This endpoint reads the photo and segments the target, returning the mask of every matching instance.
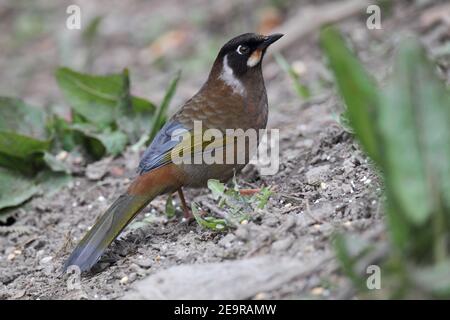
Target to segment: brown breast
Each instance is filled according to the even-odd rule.
[[[239,128],[246,130],[250,128],[257,129],[266,128],[268,113],[266,90],[261,76],[251,81],[242,80],[245,88],[244,96],[238,93],[220,79],[210,79],[194,97],[187,101],[185,105],[174,115],[174,119],[179,121],[189,128],[192,128],[194,120],[202,121],[203,128],[214,128],[222,130],[227,129],[235,129]]]

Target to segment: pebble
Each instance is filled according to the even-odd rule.
[[[128,281],[130,282],[134,282],[137,278],[137,274],[133,272],[134,273],[130,273],[128,277]]]
[[[139,259],[141,260],[137,260],[136,263],[139,266],[143,268],[146,268],[147,269],[151,267],[153,263],[153,260],[151,259]]]
[[[295,240],[293,236],[289,236],[285,238],[275,241],[272,245],[272,250],[276,251],[277,252],[282,252],[288,250],[292,245],[294,241]]]
[[[258,293],[254,296],[255,301],[256,300],[263,300],[267,299],[267,294],[262,292]]]
[[[129,279],[129,277],[127,276],[122,277],[119,282],[119,283],[123,285],[124,284],[128,283]]]
[[[316,296],[323,295],[324,291],[325,291],[324,288],[320,287],[316,287],[311,290],[311,294],[315,295]]]
[[[46,256],[48,257],[45,257],[40,260],[40,264],[46,264],[50,262],[53,258],[50,256]]]

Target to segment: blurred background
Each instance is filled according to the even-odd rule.
[[[252,299],[287,298],[342,299],[360,297],[449,297],[450,213],[449,185],[441,182],[442,177],[450,177],[450,132],[443,119],[448,119],[448,86],[450,79],[450,4],[444,0],[365,1],[361,0],[232,0],[228,1],[184,0],[14,1],[0,0],[0,96],[19,98],[33,108],[46,111],[42,118],[58,115],[63,121],[32,123],[45,131],[44,138],[52,141],[33,153],[36,171],[24,179],[16,167],[0,170],[0,298],[11,299],[31,298],[104,299],[127,297],[128,290],[146,298],[159,298],[147,290],[163,270],[167,281],[159,289],[168,297]],[[269,127],[280,129],[280,171],[274,176],[260,176],[257,167],[250,166],[237,178],[241,188],[271,188],[261,209],[252,208],[250,221],[221,233],[193,225],[180,225],[174,216],[180,214],[177,200],[156,199],[107,254],[106,270],[82,280],[83,290],[71,290],[55,275],[62,262],[93,221],[130,182],[150,132],[163,123],[166,111],[155,121],[156,110],[169,105],[169,115],[201,87],[222,44],[237,35],[248,32],[286,34],[266,55],[263,68],[270,108]],[[131,94],[148,100],[148,118],[143,118],[143,141],[123,134],[129,129],[116,118],[105,126],[78,114],[77,103],[89,106],[90,99],[72,99],[63,83],[54,76],[60,66],[91,75],[121,74],[128,67]],[[368,293],[365,267],[371,264],[386,266],[386,288]],[[200,203],[212,214],[222,212],[206,191],[188,191],[187,197]],[[66,26],[70,4],[81,8],[81,29],[70,30]],[[414,148],[416,139],[402,140],[404,132],[417,133],[431,144],[424,156]],[[193,280],[189,286],[179,288],[177,265],[190,265]],[[56,184],[54,180],[34,179],[49,171],[64,178],[58,193],[47,192],[48,184]],[[223,284],[215,276],[195,267],[218,262],[217,272],[223,270]],[[374,3],[380,9],[379,26],[374,27],[368,7]],[[0,105],[11,112],[24,106],[14,100],[0,100]],[[18,198],[12,201],[10,182],[23,179]],[[17,122],[22,125],[18,132],[31,135],[25,112]],[[10,151],[6,139],[0,142],[0,159]],[[401,47],[404,39],[412,36],[421,45]],[[16,130],[0,119],[0,134]],[[421,101],[420,116],[412,112],[413,101]],[[74,78],[96,86],[95,81],[78,74]],[[413,125],[412,119],[430,120],[426,115],[437,115],[428,122]],[[26,164],[32,161],[26,151],[18,150]],[[322,28],[332,24],[342,37]],[[237,285],[244,276],[250,281],[245,287]],[[379,96],[395,98],[379,105]],[[402,172],[394,177],[378,174],[382,172]],[[135,289],[134,282],[149,281],[145,286]],[[386,196],[396,204],[385,208]],[[389,110],[404,110],[405,114],[389,114]],[[255,268],[261,271],[257,275],[244,273]],[[119,92],[109,92],[115,99],[121,101]],[[120,143],[110,143],[111,131]],[[374,114],[371,106],[386,111]],[[72,134],[82,139],[73,144]],[[175,80],[179,70],[182,74],[177,84]],[[102,147],[93,153],[93,145]],[[402,164],[418,164],[416,168]]]
[[[320,82],[329,80],[321,63],[317,59],[317,30],[323,24],[347,20],[343,28],[348,34],[362,59],[368,64],[374,53],[390,57],[389,46],[395,44],[402,32],[425,32],[423,41],[434,50],[441,50],[448,20],[445,10],[421,12],[422,8],[441,1],[437,0],[409,1],[379,1],[382,8],[382,30],[367,30],[365,23],[369,15],[364,13],[368,5],[363,1],[261,0],[215,2],[203,0],[183,1],[172,0],[162,1],[79,1],[14,1],[2,0],[0,6],[0,66],[2,73],[0,80],[0,94],[21,97],[30,103],[55,108],[62,113],[62,104],[54,77],[54,71],[57,66],[66,66],[79,71],[100,74],[120,72],[125,66],[130,69],[133,94],[157,100],[161,99],[169,78],[178,70],[182,70],[184,79],[176,98],[179,103],[198,89],[207,76],[210,67],[221,45],[234,36],[249,31],[265,34],[276,31],[288,31],[283,47],[291,62],[306,80],[313,79],[312,86],[320,86]],[[69,15],[66,10],[71,3],[81,6],[81,30],[70,30],[65,26]],[[281,73],[278,66],[271,64],[266,68],[266,79],[270,81],[277,77],[278,83],[286,74]],[[292,90],[280,91],[278,87],[270,96],[275,98],[292,94]]]

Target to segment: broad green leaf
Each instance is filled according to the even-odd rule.
[[[46,121],[45,113],[39,108],[29,106],[19,99],[6,97],[0,97],[0,131],[5,132],[13,132],[25,136],[33,137],[38,140],[45,141],[47,138],[45,122]]]
[[[49,149],[50,145],[50,141],[37,140],[37,139],[19,134],[10,132],[4,132],[0,131],[0,153],[11,156],[24,159],[37,152],[42,152]]]
[[[59,68],[56,72],[57,81],[71,107],[79,114],[88,121],[95,124],[100,127],[104,127],[115,122],[115,109],[123,95],[123,91],[126,84],[124,80],[123,74],[113,74],[101,76],[95,75],[90,75],[76,72],[68,68]],[[154,109],[152,104],[140,98],[131,97],[131,101],[133,108],[150,110]]]
[[[45,196],[50,196],[54,194],[67,185],[72,181],[72,176],[65,172],[60,171],[56,172],[51,170],[46,170],[39,172],[35,179],[36,183],[38,186],[40,195]]]
[[[115,156],[121,153],[125,149],[128,139],[126,135],[122,132],[117,130],[116,131],[112,131],[108,128],[101,132],[97,132],[96,128],[93,125],[77,123],[71,126],[72,129],[81,133],[87,137],[88,141],[88,148],[95,158],[101,158],[106,154]]]
[[[412,281],[418,285],[421,289],[426,291],[432,295],[436,297],[449,299],[450,295],[450,279],[449,275],[450,265],[450,260],[446,260],[444,261],[428,267],[416,268],[412,271],[409,275]]]
[[[380,157],[377,143],[374,119],[375,115],[375,109],[378,104],[378,95],[377,88],[373,80],[364,69],[356,58],[345,45],[343,40],[337,31],[329,27],[321,30],[321,44],[328,59],[336,80],[339,91],[347,107],[347,115],[357,137],[368,154],[374,161],[379,162]]]
[[[430,192],[430,198],[433,203],[433,211],[436,212],[441,210],[450,209],[450,91],[445,87],[444,82],[439,79],[435,73],[434,68],[428,60],[422,47],[416,41],[411,40],[403,42],[397,64],[401,64],[409,85],[413,112],[416,129],[417,141],[425,167],[426,181],[427,187]],[[440,204],[442,200],[445,204]]]
[[[395,61],[395,68],[391,79],[386,87],[381,101],[378,122],[380,136],[383,146],[383,166],[389,201],[394,201],[397,208],[401,210],[414,224],[419,225],[425,222],[433,210],[432,206],[433,192],[429,187],[428,182],[431,176],[427,177],[426,166],[426,156],[427,146],[423,132],[429,130],[442,130],[436,124],[428,128],[424,128],[422,123],[423,119],[420,109],[425,108],[429,109],[430,104],[424,101],[421,93],[424,82],[431,79],[419,79],[418,75],[419,65],[424,61],[418,60],[417,51],[413,53],[408,50],[402,50]],[[420,107],[421,103],[427,104]]]
[[[27,105],[18,99],[4,97],[0,97],[0,153],[4,158],[8,157],[10,158],[25,159],[37,152],[42,152],[49,149],[51,142],[47,139],[45,121],[45,116],[43,112],[37,108],[31,107]]]
[[[151,142],[162,127],[165,123],[167,119],[167,112],[170,102],[174,95],[177,87],[177,85],[181,75],[181,72],[178,72],[175,77],[171,82],[167,90],[164,98],[152,123],[148,141]]]
[[[16,170],[24,174],[28,175],[32,175],[34,172],[35,168],[31,164],[29,159],[27,158],[21,158],[10,156],[0,153],[0,167],[8,168],[14,170]]]
[[[36,185],[33,179],[26,177],[15,171],[2,168],[0,168],[0,210],[5,208],[17,206],[30,199],[31,197],[39,192],[39,189]]]
[[[55,115],[51,119],[47,125],[52,134],[54,144],[54,148],[61,149],[68,151],[72,151],[75,147],[81,143],[80,139],[77,139],[77,135],[72,128],[70,123],[69,123],[64,119]]]

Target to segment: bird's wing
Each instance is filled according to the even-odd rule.
[[[183,132],[187,132],[188,130],[181,122],[174,120],[169,120],[161,129],[157,134],[142,156],[138,168],[139,174],[142,174],[165,165],[171,163],[171,159],[167,157],[175,146],[179,144],[182,137]]]
[[[174,162],[172,157],[176,156],[180,162],[188,158],[192,159],[197,153],[216,152],[221,150],[228,145],[234,144],[235,136],[228,136],[224,135],[206,140],[204,137],[204,131],[199,132],[195,132],[191,129],[187,129],[186,126],[175,120],[169,120],[158,133],[150,145],[145,152],[140,162],[138,171],[141,175],[155,169]]]

